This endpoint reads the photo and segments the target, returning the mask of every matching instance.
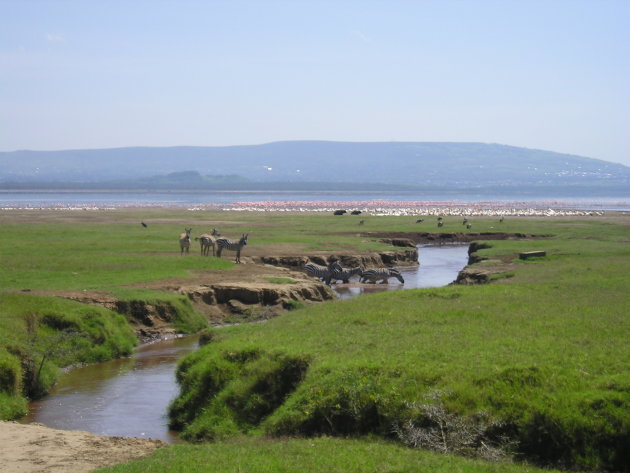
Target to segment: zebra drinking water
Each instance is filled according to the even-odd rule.
[[[192,228],[188,229],[185,229],[185,233],[181,233],[179,238],[180,248],[180,255],[182,255],[189,252],[190,244],[190,236],[192,229]]]
[[[397,278],[400,282],[404,284],[404,280],[402,274],[398,270],[390,268],[376,268],[364,271],[360,279],[360,282],[368,282],[373,284],[379,281],[385,285],[388,281],[389,277],[393,277]]]
[[[354,276],[358,274],[359,278],[363,275],[363,268],[359,267],[348,268],[344,268],[340,267],[342,269],[334,269],[331,276],[331,282],[335,282],[340,280],[344,283],[349,283],[349,279]]]
[[[237,252],[236,253],[235,263],[240,263],[240,256],[241,250],[247,243],[248,238],[248,234],[243,234],[241,238],[237,241],[228,239],[223,237],[216,240],[217,251],[216,252],[216,256],[220,258],[223,250],[224,249]]]
[[[318,278],[322,280],[326,285],[330,285],[331,279],[335,271],[342,271],[342,268],[339,263],[335,261],[327,266],[323,266],[315,264],[310,262],[304,265],[304,270],[308,276]]]

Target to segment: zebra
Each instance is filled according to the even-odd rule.
[[[214,227],[210,234],[204,233],[199,237],[194,239],[197,241],[200,241],[201,253],[202,256],[208,256],[209,254],[210,247],[212,247],[213,257],[216,253],[215,249],[216,247],[216,237],[221,235]]]
[[[369,282],[373,284],[379,281],[384,284],[388,282],[388,277],[394,277],[398,279],[404,285],[404,280],[402,275],[398,270],[390,268],[377,268],[375,269],[369,269],[364,271],[360,279],[360,282]]]
[[[323,266],[310,262],[304,265],[304,270],[308,276],[318,278],[325,282],[326,285],[330,285],[333,273],[337,271],[341,272],[342,268],[337,261],[331,263],[327,266]]]
[[[356,275],[360,277],[363,275],[363,268],[359,267],[347,268],[343,268],[339,266],[342,269],[336,269],[338,268],[333,269],[331,277],[331,281],[335,281],[340,280],[344,283],[348,283],[350,278]]]
[[[189,252],[190,244],[190,236],[192,229],[192,228],[188,229],[185,229],[185,233],[181,233],[179,237],[180,249],[180,255],[182,255]]]
[[[236,253],[235,263],[240,263],[240,253],[242,248],[247,244],[248,238],[248,234],[243,234],[241,238],[237,241],[228,239],[223,237],[216,240],[217,251],[216,252],[216,256],[220,258],[223,249],[237,252]]]

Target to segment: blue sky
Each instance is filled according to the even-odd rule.
[[[309,1],[249,0],[202,1],[84,0],[0,0],[0,152],[22,149],[41,150],[149,146],[257,144],[285,140],[396,141],[469,141],[515,145],[580,155],[630,165],[630,0],[471,0]]]

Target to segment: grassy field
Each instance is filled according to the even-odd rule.
[[[558,470],[544,470],[528,466],[504,463],[495,463],[461,458],[453,455],[444,455],[417,449],[409,449],[391,442],[377,441],[373,439],[344,439],[325,437],[306,439],[288,439],[276,440],[248,437],[202,445],[178,445],[157,450],[152,456],[123,465],[100,469],[95,473],[145,473],[149,472],[190,473],[238,473],[245,472],[268,473],[290,473],[299,472],[322,473],[543,473],[553,473]]]
[[[512,277],[484,286],[450,287],[379,294],[296,311],[261,326],[241,326],[219,331],[220,338],[181,362],[178,375],[183,391],[171,407],[172,426],[183,429],[184,437],[193,440],[221,439],[244,432],[262,432],[273,436],[352,435],[373,434],[441,450],[467,454],[485,444],[541,464],[590,469],[622,469],[630,464],[626,446],[630,444],[630,327],[627,267],[630,260],[629,227],[590,220],[522,220],[505,225],[513,231],[549,235],[546,239],[522,241],[494,241],[479,255],[491,261],[513,259]],[[548,256],[530,261],[517,260],[518,252],[544,249]],[[389,228],[404,231],[406,222],[392,218]]]
[[[279,438],[333,436],[312,441],[339,454],[339,465],[364,458],[374,464],[355,471],[426,471],[417,462],[428,462],[427,471],[512,471],[504,462],[500,468],[451,456],[435,456],[399,446],[417,446],[465,456],[525,459],[542,465],[586,469],[628,471],[630,436],[630,324],[627,268],[630,261],[630,218],[508,218],[503,224],[491,218],[473,218],[473,231],[545,235],[544,239],[489,241],[490,247],[479,252],[482,267],[508,261],[510,276],[482,286],[461,286],[383,293],[296,310],[263,324],[217,329],[212,342],[182,361],[177,375],[183,389],[171,408],[171,422],[188,439],[218,441],[208,446],[179,446],[160,451],[148,460],[114,471],[214,471],[186,468],[220,452],[249,451],[241,466],[258,471],[339,471],[330,466],[335,455],[321,454],[303,468],[292,468],[286,457],[309,456],[309,440],[226,440],[246,434],[264,434]],[[0,228],[0,285],[4,289],[0,325],[0,373],[16,373],[19,356],[7,349],[10,331],[27,332],[24,313],[36,313],[41,321],[46,310],[29,310],[3,301],[34,297],[5,291],[29,289],[98,289],[131,297],[140,297],[124,284],[184,276],[194,269],[230,270],[230,262],[212,258],[180,257],[176,238],[185,226],[205,232],[215,226],[231,238],[246,232],[258,250],[285,243],[307,251],[356,252],[383,249],[384,245],[357,232],[438,232],[435,223],[415,224],[416,217],[366,217],[364,226],[349,216],[151,210],[106,214],[65,215],[63,221],[2,221]],[[399,467],[387,469],[363,451],[368,444],[386,458],[390,454],[404,459]],[[0,393],[13,403],[21,382],[0,376]],[[442,232],[466,232],[459,218],[446,218]],[[545,250],[548,256],[528,261],[517,260],[519,251]],[[284,458],[287,469],[267,465],[262,456]],[[345,441],[338,438],[368,436],[382,440]],[[148,229],[139,225],[140,218],[149,223]]]

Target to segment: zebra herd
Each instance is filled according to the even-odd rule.
[[[404,284],[404,279],[399,270],[392,268],[373,268],[365,270],[361,267],[343,268],[336,260],[327,266],[320,265],[310,262],[304,265],[304,270],[308,276],[321,279],[327,286],[334,282],[341,281],[347,284],[352,276],[359,276],[359,283],[369,283],[374,284],[378,282],[386,284],[390,277],[394,277]]]
[[[201,249],[201,256],[209,256],[210,248],[212,248],[212,255],[220,258],[223,250],[236,251],[235,263],[240,263],[240,254],[243,247],[247,244],[248,238],[248,234],[243,234],[239,240],[233,240],[220,236],[220,234],[214,227],[210,233],[204,233],[194,240],[199,241]],[[180,234],[179,240],[180,246],[180,254],[183,255],[189,253],[192,228],[186,229],[184,233]]]
[[[391,268],[374,268],[365,270],[360,267],[344,268],[335,260],[327,266],[323,266],[310,262],[304,265],[304,270],[308,276],[320,279],[328,285],[335,282],[349,283],[351,277],[358,276],[361,283],[387,283],[390,277],[394,277],[404,284],[404,278],[398,270]],[[200,242],[201,256],[208,256],[212,248],[212,255],[220,258],[223,250],[236,251],[235,263],[240,263],[240,256],[242,248],[247,244],[249,234],[243,234],[239,240],[232,240],[221,236],[214,227],[210,233],[204,233],[194,239]],[[192,228],[185,228],[185,233],[181,233],[179,239],[181,256],[189,253]]]

